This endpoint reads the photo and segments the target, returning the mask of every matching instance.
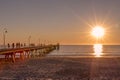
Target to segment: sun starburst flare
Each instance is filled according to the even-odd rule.
[[[92,30],[92,35],[96,37],[96,38],[100,38],[104,36],[105,32],[104,28],[100,26],[95,26]]]

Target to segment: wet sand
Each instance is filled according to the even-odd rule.
[[[109,58],[98,58],[92,57],[88,58],[84,57],[86,58],[79,57],[81,58],[63,57],[42,57],[40,58],[35,58],[27,59],[23,61],[18,61],[15,63],[0,63],[0,80],[120,80],[120,58],[113,58],[115,57]]]

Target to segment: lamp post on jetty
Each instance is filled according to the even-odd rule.
[[[40,46],[40,37],[38,40],[38,46]]]
[[[8,32],[6,28],[4,28],[3,33],[3,47],[6,48],[6,33]]]
[[[30,48],[31,41],[30,43],[31,39],[31,36],[29,36],[28,39],[28,45]]]

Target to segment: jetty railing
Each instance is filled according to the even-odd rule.
[[[39,49],[40,51],[39,55],[41,55],[39,56],[47,54],[56,49],[59,49],[59,45],[45,45],[43,46],[37,46],[29,47],[15,48],[1,49],[0,51],[0,55],[5,55],[5,60],[8,60],[10,57],[13,63],[14,62],[16,61],[16,54],[20,53],[19,54],[19,59],[20,57],[23,61],[24,58],[30,58],[30,56],[33,56]],[[17,56],[18,56],[18,55],[17,54]]]

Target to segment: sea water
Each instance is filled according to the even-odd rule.
[[[96,56],[95,53],[95,48],[94,50],[95,46],[96,45],[61,45],[59,50],[55,50],[49,54],[47,55],[50,56]],[[102,45],[102,47],[100,47],[102,49],[99,49],[99,47],[98,45],[97,50],[101,50],[102,50],[100,56],[110,56],[119,57],[120,55],[120,45]],[[99,54],[98,52],[97,54]]]

